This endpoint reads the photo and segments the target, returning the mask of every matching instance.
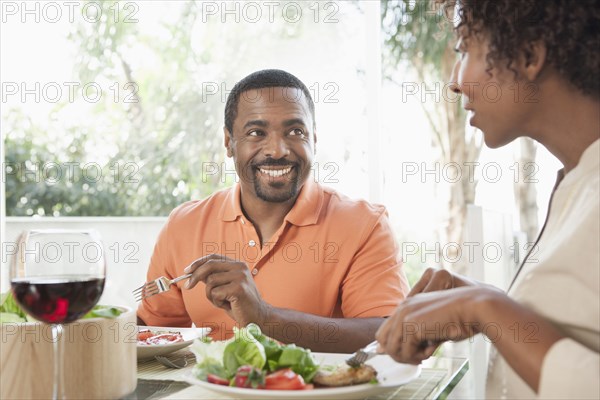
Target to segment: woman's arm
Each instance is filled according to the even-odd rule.
[[[529,309],[511,299],[507,296],[498,292],[483,291],[474,298],[472,309],[483,327],[488,327],[487,332],[483,332],[492,342],[500,353],[516,373],[537,393],[539,386],[543,363],[546,355],[552,346],[565,336],[550,322]],[[494,325],[501,328],[497,335],[494,329]]]
[[[383,350],[399,362],[418,363],[432,355],[439,344],[448,340],[462,340],[479,333],[486,335],[510,365],[533,390],[538,390],[542,366],[546,352],[563,336],[554,325],[530,310],[512,300],[500,291],[487,287],[468,286],[451,290],[447,290],[420,294],[409,298],[400,304],[394,315],[383,324],[376,336]]]

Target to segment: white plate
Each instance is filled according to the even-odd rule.
[[[213,384],[197,379],[189,372],[183,376],[188,383],[200,386],[213,392],[240,399],[279,399],[283,398],[296,399],[360,399],[381,394],[392,390],[417,378],[422,370],[420,366],[397,363],[388,356],[381,355],[373,358],[367,363],[373,366],[377,371],[378,384],[365,384],[335,388],[317,388],[313,390],[301,390],[295,391],[248,389]],[[336,365],[344,362],[350,356],[346,354],[320,353],[313,353],[315,360],[323,365]]]
[[[175,343],[160,345],[137,345],[137,359],[142,360],[149,359],[159,355],[164,355],[181,349],[191,345],[194,340],[205,336],[210,332],[210,328],[188,328],[168,327],[138,326],[138,331],[148,329],[154,332],[177,332],[181,334],[184,341]]]

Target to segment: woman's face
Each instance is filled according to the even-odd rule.
[[[486,144],[492,148],[500,147],[525,134],[525,127],[528,111],[536,101],[537,87],[533,84],[516,78],[514,72],[505,67],[505,63],[496,62],[490,70],[486,57],[489,52],[489,41],[483,34],[479,35],[472,34],[468,36],[459,35],[456,50],[459,56],[452,73],[453,90],[462,94],[462,103],[464,108],[469,111],[468,119],[470,124],[480,129],[483,133]]]

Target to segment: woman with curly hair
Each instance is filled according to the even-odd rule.
[[[376,336],[381,349],[400,362],[417,363],[431,355],[440,343],[449,340],[462,340],[482,332],[493,345],[488,368],[487,397],[492,398],[600,398],[600,204],[600,78],[600,7],[597,1],[573,0],[462,0],[456,9],[460,18],[456,28],[458,58],[452,76],[453,90],[461,94],[464,108],[469,111],[469,123],[482,130],[487,146],[494,148],[504,145],[521,136],[527,136],[541,143],[563,163],[550,202],[546,222],[535,246],[535,260],[524,262],[506,293],[444,270],[427,270],[395,312],[381,327]],[[487,94],[493,85],[500,94],[492,99]]]

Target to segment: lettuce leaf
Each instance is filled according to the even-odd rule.
[[[225,369],[223,365],[223,356],[226,346],[232,341],[212,341],[210,337],[206,337],[206,338],[195,340],[191,347],[191,351],[194,353],[198,362],[194,368],[193,373],[197,378],[206,381],[208,373],[213,374],[225,379],[229,379],[234,375],[230,375]]]
[[[266,363],[267,359],[264,346],[257,340],[254,334],[260,335],[260,329],[252,323],[249,327],[238,329],[234,327],[234,340],[226,345],[223,356],[223,364],[227,372],[233,376],[241,365],[249,365],[262,370]]]
[[[121,315],[124,312],[120,309],[115,307],[99,305],[96,305],[92,310],[82,317],[82,319],[96,318],[100,317],[105,318],[115,318]]]
[[[225,379],[231,379],[231,376],[227,372],[220,361],[212,358],[205,358],[199,363],[194,366],[193,373],[196,378],[206,381],[208,374],[212,374]]]
[[[305,382],[311,382],[313,378],[318,371],[318,366],[314,361],[310,351],[300,347],[296,347],[293,343],[282,347],[281,355],[279,357],[277,361],[277,369],[288,367],[304,378]]]
[[[295,372],[303,377],[306,383],[310,383],[320,367],[315,362],[310,351],[292,344],[284,345],[263,334],[258,326],[250,323],[247,327],[239,329],[234,328],[234,338],[223,342],[214,342],[209,339],[196,340],[191,349],[194,353],[198,362],[193,373],[200,379],[205,380],[208,373],[214,374],[230,380],[235,374],[238,368],[243,365],[248,365],[271,372],[284,368],[290,368]]]
[[[26,322],[26,319],[14,313],[8,313],[0,312],[0,324],[3,323],[19,323]]]
[[[21,308],[15,300],[11,291],[10,291],[0,295],[0,313],[5,313],[14,314],[21,318],[25,319],[26,314]]]

